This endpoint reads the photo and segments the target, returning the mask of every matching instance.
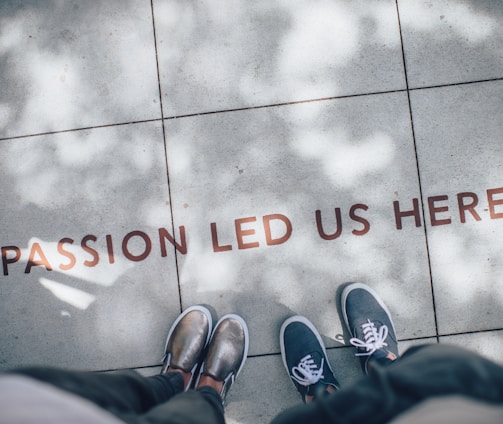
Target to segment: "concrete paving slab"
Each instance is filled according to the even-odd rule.
[[[112,0],[105,2],[91,0],[84,2],[70,0],[65,2],[17,1],[2,1],[0,5],[0,92],[0,138],[118,123],[130,122],[161,117],[151,5],[149,0],[133,1]]]
[[[99,370],[159,364],[169,326],[180,312],[173,245],[159,234],[159,228],[172,232],[161,123],[148,123],[32,137],[1,142],[0,159],[0,198],[2,269],[0,276],[0,368],[27,364],[46,364],[74,368]]]
[[[503,142],[503,81],[499,81],[416,91],[412,92],[411,96],[420,172],[427,218],[429,248],[439,332],[444,335],[455,333],[502,328],[503,287],[500,282],[503,271],[502,247],[499,235],[503,233]]]
[[[493,331],[464,334],[440,337],[440,342],[443,343],[455,344],[472,350],[485,357],[498,363],[503,364],[503,359],[501,354],[503,347],[503,330]]]
[[[503,5],[500,1],[442,0],[431,1],[421,0],[398,0],[408,82],[410,88],[484,80],[503,77],[503,56],[500,51],[503,41]]]
[[[500,238],[503,222],[502,149],[502,9],[498,2],[397,0],[369,1],[237,1],[223,8],[217,0],[185,1],[25,2],[8,1],[0,3],[0,243],[3,255],[0,277],[0,369],[34,363],[104,371],[132,368],[145,375],[158,374],[166,333],[181,309],[196,303],[209,304],[219,316],[230,311],[242,314],[250,325],[251,355],[229,396],[226,414],[229,423],[263,423],[300,400],[282,365],[277,334],[283,319],[294,314],[305,314],[320,330],[339,380],[345,386],[362,376],[337,310],[341,287],[348,281],[364,281],[379,291],[395,318],[400,352],[413,345],[439,341],[459,343],[500,362],[503,294],[499,278],[503,270]],[[409,114],[400,34],[403,38],[412,109]],[[172,117],[250,107],[254,109],[179,118]],[[424,90],[417,87],[460,83],[464,85]],[[169,160],[170,191],[167,184],[166,152]],[[166,126],[166,151],[160,118]],[[469,82],[501,78],[478,85]],[[411,115],[417,140],[413,144]]]
[[[154,4],[163,104],[165,116],[174,116],[336,96],[405,89],[405,81],[396,7],[393,0],[376,2],[358,1],[299,1],[293,2],[262,0],[251,2],[243,0],[231,2],[224,7],[216,0],[189,2],[181,0],[167,2],[155,0]]]
[[[348,281],[363,281],[377,289],[393,311],[399,334],[404,338],[435,336],[430,283],[423,228],[415,227],[415,217],[395,217],[395,201],[400,213],[412,207],[412,199],[420,196],[405,92],[390,94],[217,114],[170,120],[166,122],[171,185],[175,226],[185,226],[188,253],[178,255],[183,308],[195,303],[206,303],[214,306],[218,314],[239,311],[249,323],[252,339],[250,355],[280,352],[276,335],[283,320],[292,314],[301,314],[311,319],[327,339],[327,346],[336,346],[334,339],[342,330],[336,306],[336,293],[339,286]]]

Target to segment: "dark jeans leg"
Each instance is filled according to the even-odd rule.
[[[224,412],[221,398],[215,390],[209,387],[202,388],[195,391],[183,392],[183,377],[178,373],[174,372],[145,378],[132,371],[123,371],[109,374],[71,371],[54,368],[42,367],[32,367],[12,371],[12,373],[23,375],[54,386],[65,391],[86,399],[104,409],[128,423],[149,424],[224,424]]]
[[[169,401],[155,407],[142,417],[144,423],[155,424],[225,424],[224,411],[221,398],[217,392],[212,388],[208,387],[204,387],[195,391],[190,391],[179,394],[174,397]]]
[[[58,388],[86,399],[119,417],[132,414],[138,415],[143,414],[155,406],[164,402],[183,391],[183,377],[178,373],[171,373],[145,378],[132,371],[122,371],[114,373],[103,373],[71,371],[47,367],[30,367],[12,371],[12,373],[19,374],[50,384]]]
[[[484,402],[495,403],[503,403],[503,367],[459,347],[438,344],[411,348],[399,359],[387,367],[374,366],[371,373],[366,377],[342,390],[308,405],[300,405],[285,411],[273,420],[272,424],[347,423],[359,423],[376,424],[388,422],[399,414],[429,398],[448,395],[460,395]]]

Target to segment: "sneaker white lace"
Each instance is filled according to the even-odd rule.
[[[293,367],[292,370],[291,377],[300,384],[304,386],[309,386],[315,384],[322,378],[324,378],[323,374],[324,358],[321,359],[321,364],[319,370],[317,365],[311,355],[312,354],[308,354],[300,360],[298,366]]]
[[[388,328],[386,325],[382,325],[378,331],[374,323],[369,320],[364,325],[363,323],[362,328],[364,336],[364,340],[356,338],[351,338],[350,343],[354,346],[360,349],[366,348],[366,352],[361,352],[356,354],[356,356],[369,356],[378,350],[389,345],[385,341],[388,335]]]

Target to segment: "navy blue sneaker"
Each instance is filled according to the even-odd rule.
[[[353,283],[344,288],[341,297],[342,313],[348,330],[352,337],[349,342],[357,349],[356,356],[360,357],[363,370],[368,375],[369,362],[375,361],[386,366],[399,357],[397,339],[390,312],[375,291],[366,285],[359,283]]]
[[[304,403],[339,389],[339,384],[334,375],[328,360],[325,347],[320,335],[314,326],[307,318],[300,316],[293,316],[285,321],[281,327],[280,336],[280,345],[283,362],[288,373],[294,385],[301,395]]]

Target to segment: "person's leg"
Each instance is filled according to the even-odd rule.
[[[49,384],[90,401],[114,414],[142,414],[154,406],[167,400],[183,390],[183,377],[177,373],[169,373],[149,378],[143,377],[132,371],[124,371],[113,373],[86,372],[66,370],[48,367],[29,367],[10,371],[12,373],[22,375]]]
[[[400,360],[388,369],[377,368],[374,373],[378,375],[374,379],[383,382],[391,387],[393,391],[400,395],[400,404],[420,399],[446,395],[461,395],[488,402],[503,402],[503,367],[471,351],[458,346],[446,344],[432,344],[412,347],[405,352]]]
[[[328,421],[324,413],[319,408],[318,401],[305,404],[300,404],[286,409],[278,414],[269,424],[312,424],[314,423],[319,424],[332,423],[332,421]]]
[[[364,284],[351,284],[344,289],[341,298],[344,320],[352,337],[351,342],[357,349],[357,354],[361,359],[363,371],[368,375],[361,380],[328,396],[321,397],[311,404],[292,408],[281,413],[272,422],[273,424],[348,423],[386,423],[408,409],[429,398],[451,395],[461,395],[485,402],[499,403],[503,402],[503,368],[473,353],[458,347],[446,345],[430,345],[414,347],[408,350],[402,357],[398,359],[398,347],[394,328],[389,311],[374,291]]]
[[[321,337],[311,323],[302,317],[292,317],[283,324],[280,334],[280,342],[282,355],[285,366],[295,386],[302,395],[305,403],[314,400],[313,405],[293,407],[280,414],[273,422],[295,424],[315,422],[331,422],[332,417],[328,416],[320,406],[324,404],[321,399],[320,393],[329,394],[340,387],[332,372]],[[371,288],[362,284],[354,283],[346,286],[341,295],[341,310],[346,325],[351,336],[350,342],[357,348],[356,354],[361,360],[363,370],[366,375],[374,364],[387,365],[398,357],[398,350],[395,332],[390,313],[383,302]],[[306,373],[306,365],[303,360],[311,360],[311,369]],[[301,372],[304,378],[298,378]],[[316,391],[318,396],[312,396]]]
[[[169,401],[154,408],[142,417],[143,422],[151,424],[225,424],[223,404],[226,396],[243,366],[247,356],[249,341],[247,325],[241,317],[230,313],[221,318],[214,329],[205,359],[201,367],[195,383],[195,390],[179,394]]]
[[[322,397],[308,405],[301,405],[285,410],[274,419],[271,424],[308,424],[315,422],[320,424],[351,423],[360,423],[375,424],[386,423],[404,412],[428,399],[457,395],[488,403],[497,404],[503,403],[503,367],[492,362],[474,353],[455,346],[438,344],[411,348],[399,359],[388,366],[374,365],[372,372],[360,380],[326,397]]]
[[[503,403],[503,368],[476,354],[459,347],[439,344],[410,349],[400,360],[388,367],[375,366],[368,379],[345,390],[343,396],[333,399],[320,407],[331,417],[348,421],[360,422],[365,419],[369,424],[386,422],[412,407],[427,399],[453,395],[460,395],[485,402],[496,403]]]
[[[153,408],[141,417],[141,423],[150,424],[225,424],[224,409],[222,399],[217,391],[210,387],[204,387],[199,389],[180,393],[168,402],[159,405]]]
[[[341,309],[347,328],[351,335],[350,341],[357,349],[356,355],[360,357],[364,372],[368,373],[372,363],[389,364],[398,357],[398,350],[395,332],[390,313],[378,295],[368,286],[357,283],[353,283],[346,286],[341,296]],[[329,364],[324,345],[320,335],[311,322],[304,317],[296,316],[290,318],[283,323],[280,333],[280,343],[283,362],[295,386],[302,396],[303,402],[308,403],[320,395],[332,392],[340,387]]]
[[[145,378],[132,371],[124,371],[113,373],[88,373],[41,367],[17,370],[16,373],[25,375],[34,379],[48,383],[66,391],[91,401],[97,405],[122,418],[124,415],[143,414],[152,408],[169,400],[176,394],[189,389],[197,367],[202,360],[203,355],[211,334],[212,320],[211,315],[207,308],[200,306],[192,306],[184,311],[171,326],[167,337],[162,370],[160,375]]]

